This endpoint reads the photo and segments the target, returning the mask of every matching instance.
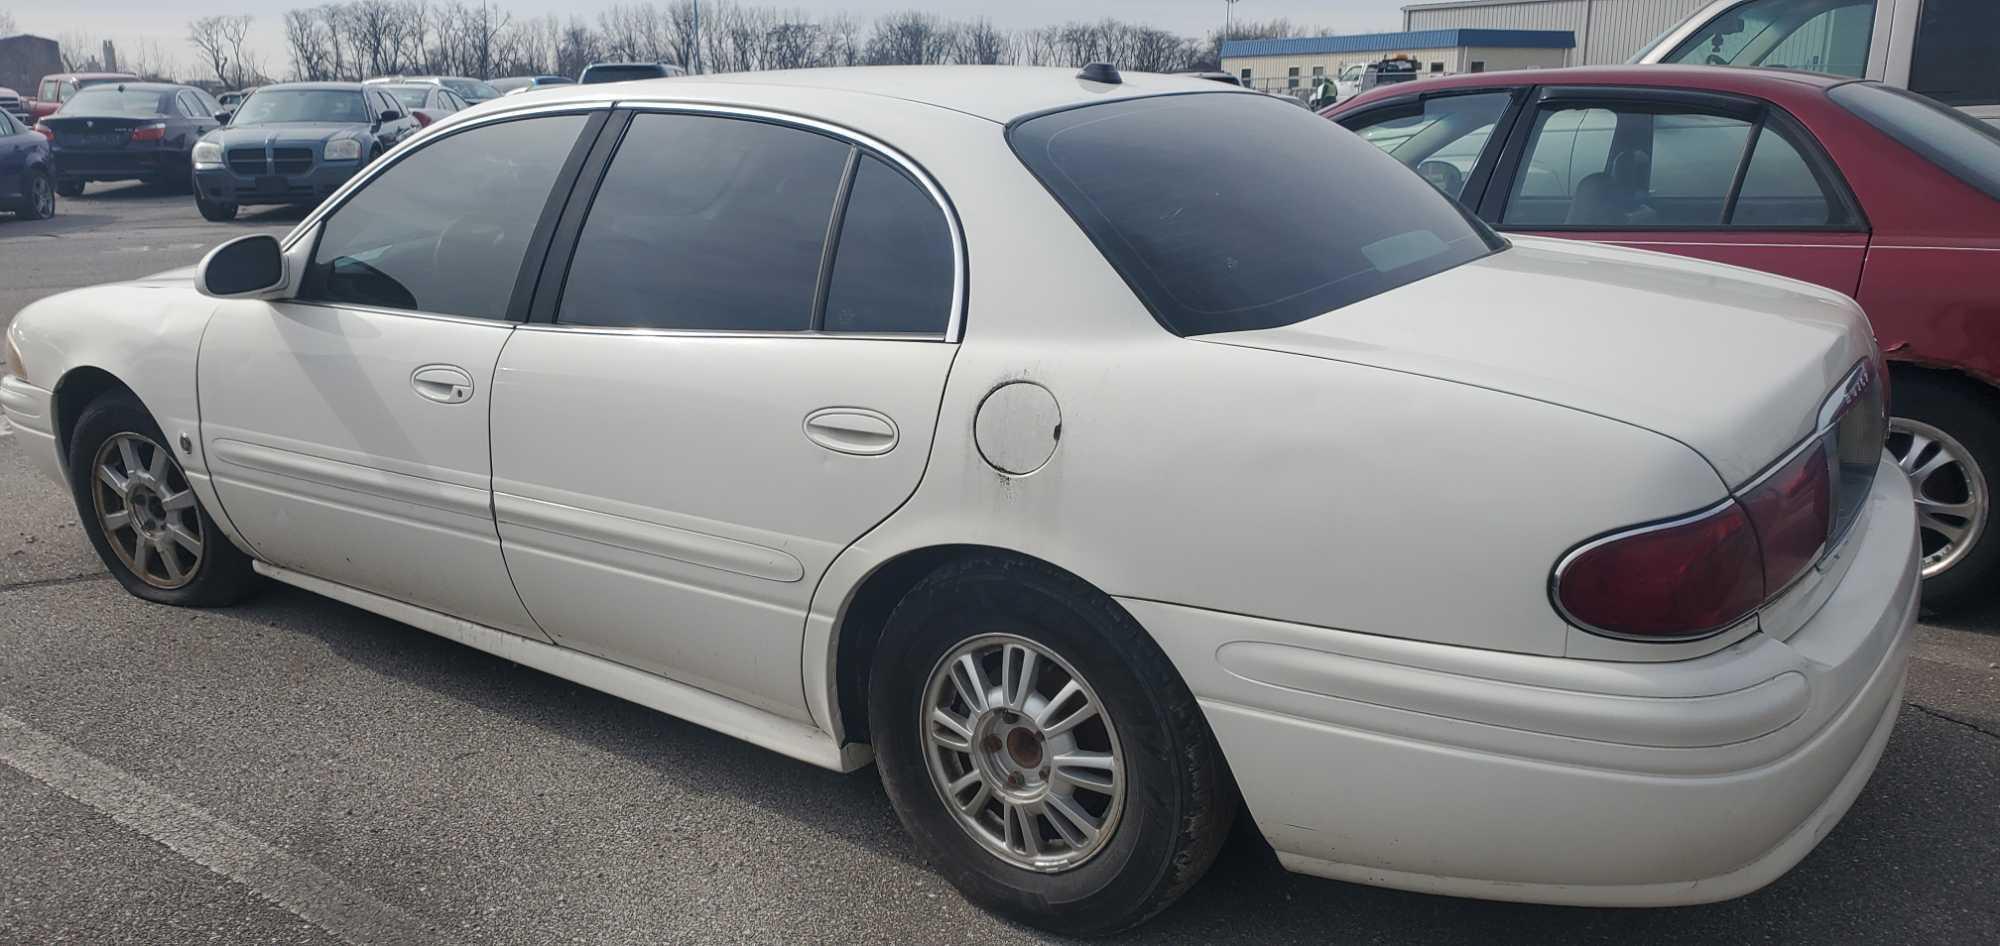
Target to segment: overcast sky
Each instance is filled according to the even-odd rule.
[[[186,40],[186,22],[195,17],[219,13],[255,15],[254,31],[268,71],[283,74],[287,69],[280,20],[285,9],[317,5],[324,0],[0,0],[0,10],[11,11],[20,31],[54,37],[80,31],[127,46],[144,40],[159,44],[160,51],[188,72],[196,59]],[[883,13],[916,8],[955,18],[986,16],[1003,28],[1018,29],[1072,20],[1110,17],[1141,22],[1195,36],[1220,27],[1225,12],[1222,0],[772,0],[761,5],[819,13],[846,12],[865,22]],[[1408,0],[1243,0],[1235,5],[1235,17],[1260,20],[1286,16],[1296,23],[1347,33],[1399,30],[1401,8]],[[518,16],[577,13],[590,17],[616,0],[585,0],[567,5],[547,0],[496,0],[496,4]]]

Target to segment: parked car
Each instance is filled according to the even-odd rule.
[[[1715,0],[1663,35],[1634,58],[1635,63],[1699,64],[1773,67],[1871,79],[1926,95],[1990,122],[2000,122],[2000,62],[1992,54],[1994,39],[2000,36],[2000,5],[1990,0]]]
[[[194,149],[197,208],[205,219],[218,222],[233,219],[242,205],[269,204],[312,205],[326,198],[361,168],[417,130],[422,123],[406,113],[386,87],[342,82],[309,82],[264,86],[245,99],[239,112],[221,115],[228,123],[205,137]]]
[[[46,75],[39,84],[36,96],[26,101],[31,123],[54,114],[81,89],[108,83],[137,81],[141,78],[133,73],[115,72],[80,72]]]
[[[474,105],[497,98],[503,94],[501,90],[482,80],[463,77],[433,76],[392,76],[367,79],[364,84],[419,84],[436,85],[449,89],[470,105]]]
[[[1290,870],[1437,893],[1593,905],[1669,905],[1731,898],[1773,881],[1828,833],[1869,778],[1897,716],[1919,585],[1914,503],[1882,447],[1885,370],[1859,306],[1841,293],[1748,270],[1609,246],[1495,234],[1369,144],[1299,108],[1217,82],[1096,70],[886,67],[559,89],[485,106],[390,152],[282,239],[256,234],[219,246],[195,269],[39,299],[14,318],[0,396],[23,456],[74,491],[90,541],[124,588],[156,603],[226,605],[263,574],[840,771],[875,764],[919,852],[977,904],[1067,934],[1121,930],[1166,908],[1211,864],[1242,802]],[[1298,174],[1305,155],[1339,173]]]
[[[56,206],[55,183],[50,146],[46,138],[20,122],[9,112],[0,111],[0,211],[8,211],[24,219],[45,219],[54,215]]]
[[[88,182],[133,180],[184,192],[192,183],[191,153],[198,139],[219,125],[219,103],[198,87],[164,83],[128,82],[93,85],[80,90],[55,114],[41,120],[36,127],[52,142],[58,193],[66,197],[81,196]]]
[[[391,96],[407,114],[415,120],[419,127],[426,127],[435,121],[470,106],[466,102],[448,88],[438,85],[385,83],[375,87]]]
[[[575,84],[575,80],[565,76],[544,75],[538,76],[509,77],[492,80],[489,84],[506,96],[545,87]]]
[[[602,62],[588,65],[577,80],[581,84],[594,84],[662,78],[686,74],[679,67],[655,62]]]
[[[12,88],[0,87],[0,112],[4,112],[12,116],[26,125],[32,126],[33,120],[28,103]]]
[[[1464,75],[1365,95],[1325,113],[1395,156],[1504,233],[1533,233],[1604,242],[1725,262],[1812,282],[1857,298],[1870,315],[1895,379],[1890,447],[1913,483],[1923,535],[1926,604],[1943,609],[1990,596],[2000,575],[2000,523],[1993,522],[1993,490],[2000,487],[2000,338],[1973,326],[2000,316],[2000,269],[1990,259],[2000,240],[2000,131],[1933,102],[1877,83],[1790,72],[1659,66]]]
[[[218,102],[223,110],[233,112],[240,108],[241,104],[256,88],[253,88],[224,92],[216,96]]]

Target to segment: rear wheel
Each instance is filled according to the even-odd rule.
[[[225,222],[233,220],[237,216],[239,208],[237,204],[210,201],[197,189],[195,196],[195,202],[198,210],[205,219],[212,222]]]
[[[85,189],[86,183],[80,179],[68,178],[58,179],[56,186],[56,192],[59,196],[72,198],[82,196]]]
[[[1924,580],[1923,603],[1940,612],[1967,605],[1992,592],[1994,582],[2000,575],[2000,544],[1992,518],[1992,489],[2000,483],[2000,419],[1978,398],[1970,382],[1945,380],[1911,373],[1894,378],[1888,449],[1909,479],[1916,498]]]
[[[1238,804],[1233,783],[1194,698],[1162,652],[1121,607],[1077,578],[1040,563],[999,556],[950,564],[919,583],[892,612],[872,667],[869,716],[881,777],[899,815],[927,859],[970,900],[1016,920],[1069,935],[1100,935],[1132,927],[1170,905],[1206,871],[1227,835]]]
[[[77,422],[68,453],[70,484],[85,530],[107,568],[130,593],[147,600],[182,606],[222,606],[242,598],[255,579],[250,560],[223,535],[194,493],[164,434],[134,396],[123,391],[104,395],[86,407]]]

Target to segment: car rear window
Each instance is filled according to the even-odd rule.
[[[1017,155],[1065,207],[1164,327],[1183,336],[1274,327],[1303,321],[1490,254],[1505,244],[1410,169],[1343,128],[1273,96],[1220,92],[1129,99],[1079,107],[1032,118],[1013,126],[1008,138]]]
[[[61,112],[70,115],[84,115],[104,117],[156,117],[168,114],[171,107],[172,93],[163,93],[157,90],[125,90],[113,87],[95,87],[81,90],[66,103]]]
[[[1840,106],[1975,189],[1996,200],[2000,200],[2000,130],[1923,96],[1871,82],[1856,82],[1835,87],[1828,94]]]
[[[664,77],[668,74],[663,67],[656,65],[642,65],[621,66],[596,66],[588,68],[583,78],[592,83],[600,83],[625,81]]]

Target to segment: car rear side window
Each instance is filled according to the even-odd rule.
[[[1220,91],[1118,100],[1041,115],[1016,124],[1008,136],[1014,151],[1072,216],[1165,328],[1182,335],[1261,329],[1301,322],[1486,255],[1505,245],[1411,170],[1336,124],[1271,96]]]
[[[387,168],[326,218],[299,296],[302,300],[412,310],[489,319],[506,319],[516,278],[546,201],[588,118],[581,115],[560,115],[502,122],[474,128],[433,141]]]
[[[940,206],[919,184],[874,155],[861,155],[842,218],[824,311],[823,329],[830,332],[945,334],[953,298],[954,260],[952,236]]]
[[[1871,82],[1842,84],[1828,92],[1831,99],[1878,130],[1989,197],[2000,201],[2000,130],[1935,101],[1913,93]]]
[[[849,144],[811,131],[764,121],[683,114],[635,115],[613,158],[581,229],[564,287],[557,321],[572,324],[712,331],[803,331],[810,328],[827,233],[850,151]]]

